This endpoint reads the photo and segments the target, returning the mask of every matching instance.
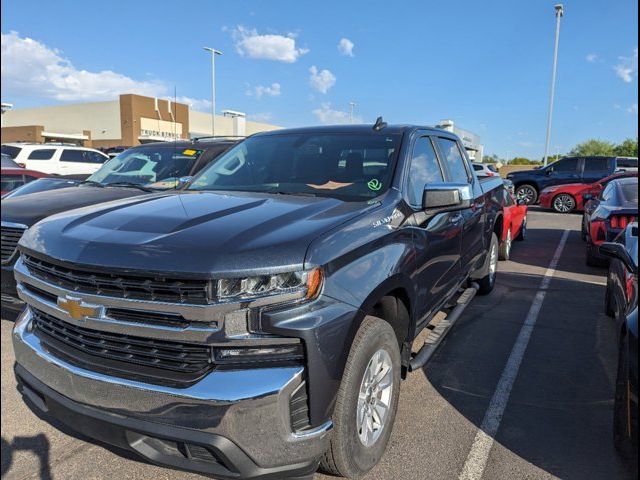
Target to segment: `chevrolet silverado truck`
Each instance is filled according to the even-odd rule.
[[[128,149],[106,163],[96,172],[83,182],[67,180],[69,184],[47,185],[44,190],[31,193],[19,192],[11,193],[1,201],[1,286],[3,318],[14,318],[24,307],[24,303],[18,298],[13,270],[17,255],[17,244],[24,232],[31,226],[48,216],[65,211],[121,199],[135,197],[160,191],[181,188],[193,176],[235,144],[237,140],[221,138],[202,139],[184,141],[151,143]],[[31,189],[33,182],[20,188]],[[60,178],[53,178],[50,182],[61,182]]]
[[[356,478],[376,466],[387,446],[397,410],[401,378],[425,364],[476,293],[489,294],[496,280],[504,187],[501,178],[478,180],[458,137],[446,131],[418,126],[389,126],[379,118],[375,125],[303,128],[256,134],[226,152],[182,191],[143,196],[54,215],[32,226],[21,239],[15,271],[18,293],[27,306],[13,330],[18,386],[26,401],[48,418],[56,418],[89,437],[132,450],[153,463],[225,479],[311,479],[318,467],[335,475]],[[425,343],[412,351],[414,340],[424,328],[431,329]]]

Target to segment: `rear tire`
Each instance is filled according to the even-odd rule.
[[[491,241],[487,255],[488,255],[486,268],[487,272],[483,278],[477,281],[479,286],[478,295],[486,295],[492,292],[494,288],[497,275],[497,271],[499,254],[499,244],[498,239],[495,233],[492,233]]]
[[[512,237],[511,228],[509,227],[507,231],[507,235],[504,241],[500,244],[499,253],[499,259],[507,262],[510,258],[510,253],[512,245]]]
[[[320,466],[323,471],[333,475],[351,478],[360,477],[372,469],[380,460],[385,452],[394,422],[398,403],[401,375],[401,358],[399,346],[394,330],[389,323],[377,317],[366,316],[355,337],[346,364],[333,415],[334,428],[329,448],[322,459]],[[361,392],[363,388],[368,391],[369,377],[364,378],[368,373],[376,370],[373,366],[378,362],[375,358],[382,359],[391,366],[391,372],[384,375],[378,383],[381,387],[391,381],[391,393],[379,396],[388,399],[388,408],[380,429],[367,439],[373,441],[368,446],[363,439],[365,425],[370,425],[375,429],[375,423],[367,423],[366,418],[381,418],[375,398],[382,391],[378,389],[376,394],[366,394],[367,401],[363,401]],[[372,417],[367,416],[367,411],[375,411]],[[376,357],[381,351],[385,352],[380,357]],[[358,428],[359,423],[363,424],[363,429]],[[376,406],[367,409],[367,404]],[[362,415],[360,422],[357,415]],[[384,366],[379,372],[384,372]]]
[[[527,235],[527,217],[525,216],[519,233],[517,237],[514,239],[517,241],[523,241],[526,239]]]
[[[613,304],[617,302],[615,302],[612,294],[610,284],[608,280],[605,292],[605,314],[612,318],[616,318],[616,306]]]
[[[538,192],[535,186],[530,184],[522,184],[516,188],[516,198],[519,200],[523,200],[527,205],[531,205],[536,203],[538,199]]]
[[[637,431],[629,430],[630,421],[629,416],[629,391],[628,387],[629,371],[629,362],[627,344],[627,336],[621,338],[618,364],[614,402],[614,423],[613,427],[614,446],[624,460],[628,462],[632,465],[637,465]]]

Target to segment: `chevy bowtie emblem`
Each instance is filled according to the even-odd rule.
[[[57,305],[62,309],[68,313],[70,317],[76,320],[84,320],[89,317],[95,318],[97,317],[101,317],[103,312],[104,307],[97,305],[85,303],[80,298],[69,296],[58,297],[57,301]]]

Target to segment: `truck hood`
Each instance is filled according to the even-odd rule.
[[[306,252],[311,241],[323,233],[373,207],[367,203],[345,202],[329,198],[240,193],[184,192],[145,196],[59,214],[41,221],[27,231],[20,242],[21,247],[56,259],[84,265],[205,276],[230,276],[248,274],[272,273],[303,268]]]
[[[87,186],[74,186],[60,189],[44,191],[2,200],[2,210],[1,215],[2,221],[23,224],[30,227],[39,221],[49,216],[59,213],[86,206],[93,205],[109,201],[138,196],[146,192],[131,188],[121,188],[113,187],[103,188]]]

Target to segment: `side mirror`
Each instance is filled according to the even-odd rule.
[[[612,258],[616,258],[623,262],[623,263],[628,270],[635,275],[639,274],[638,273],[638,268],[635,264],[633,260],[627,250],[623,245],[619,243],[609,242],[602,243],[599,248],[599,254]]]
[[[182,189],[189,185],[193,179],[195,177],[191,176],[186,176],[184,177],[180,177],[177,182],[176,189]]]
[[[427,184],[424,189],[422,203],[423,209],[427,210],[450,211],[460,210],[470,208],[473,195],[471,185],[467,184],[442,183],[440,184]]]

